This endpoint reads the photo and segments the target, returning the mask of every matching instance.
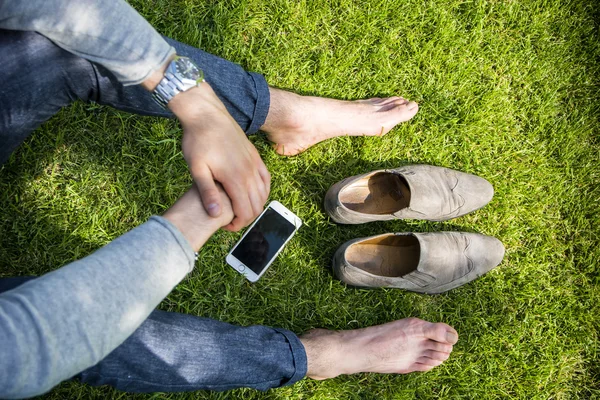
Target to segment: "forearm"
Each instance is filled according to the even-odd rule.
[[[34,396],[49,390],[55,385],[96,364],[130,336],[157,305],[194,266],[194,252],[225,222],[208,217],[200,205],[198,210],[187,207],[194,202],[199,203],[198,195],[191,190],[165,214],[165,218],[156,217],[120,237],[91,255],[0,295],[0,391],[0,398],[14,398]]]
[[[125,85],[141,83],[164,64],[174,54],[173,50],[148,22],[123,0],[1,0],[0,5],[0,28],[7,29],[36,31],[47,37],[59,46],[72,53],[102,65],[110,71]]]

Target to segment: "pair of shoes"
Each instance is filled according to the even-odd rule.
[[[352,240],[342,245],[333,256],[333,268],[336,276],[348,285],[360,287],[388,287],[429,294],[441,293],[460,286],[477,278],[500,264],[504,255],[504,247],[498,239],[480,234],[460,232],[435,232],[431,233],[391,233]],[[351,224],[398,219],[418,219],[434,221],[443,221],[462,216],[485,206],[492,199],[494,192],[492,185],[483,178],[450,169],[425,165],[412,165],[393,169],[376,171],[348,178],[337,183],[330,188],[325,199],[325,210],[336,223]]]

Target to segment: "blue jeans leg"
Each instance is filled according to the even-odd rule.
[[[306,355],[303,346],[297,336],[290,331],[259,326],[241,327],[205,318],[200,318],[184,314],[166,312],[157,310],[120,346],[97,365],[82,372],[79,376],[81,381],[93,385],[109,385],[121,390],[131,392],[164,392],[206,390],[218,391],[246,387],[262,390],[289,385],[303,378],[306,373]]]
[[[93,386],[108,385],[120,390],[130,392],[173,392],[203,390],[220,391],[244,387],[262,390],[290,385],[303,378],[307,370],[307,360],[303,345],[295,334],[287,330],[260,326],[240,327],[210,319],[183,314],[156,310],[148,318],[126,341],[95,366],[87,369],[74,378]],[[35,277],[0,278],[0,292],[7,291]]]
[[[150,94],[140,86],[121,86],[111,73],[99,66],[66,52],[38,33],[4,30],[0,30],[0,80],[2,84],[0,88],[0,166],[4,163],[10,155],[25,139],[34,130],[64,107],[76,100],[92,101],[125,111],[150,116],[172,117],[171,113],[157,105]],[[270,107],[270,93],[265,79],[262,75],[246,71],[238,65],[187,45],[166,38],[177,50],[178,54],[190,57],[203,69],[207,80],[235,120],[247,134],[255,133],[265,122]]]

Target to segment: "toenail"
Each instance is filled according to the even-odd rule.
[[[458,336],[456,333],[449,331],[446,334],[446,339],[448,342],[453,344],[457,342],[458,340]]]

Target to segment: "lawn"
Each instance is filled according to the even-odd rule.
[[[281,201],[303,218],[304,226],[258,284],[251,284],[223,262],[227,252],[240,234],[219,231],[202,250],[196,268],[159,307],[163,309],[210,317],[237,324],[267,324],[301,332],[314,327],[349,330],[411,316],[452,324],[461,336],[448,362],[428,373],[392,376],[364,374],[321,382],[304,380],[293,386],[263,393],[247,389],[218,393],[134,395],[67,382],[54,389],[46,398],[353,399],[473,398],[568,399],[600,398],[600,247],[600,3],[593,0],[436,0],[306,1],[284,0],[136,0],[131,2],[160,32],[233,61],[265,75],[271,85],[302,93],[346,99],[400,95],[420,102],[419,115],[382,137],[339,138],[324,142],[293,158],[276,155],[263,135],[252,137],[273,177],[270,198]],[[75,103],[37,130],[0,171],[0,276],[40,275],[84,256],[153,216],[164,211],[191,183],[180,151],[180,131],[175,121],[134,116],[95,105]],[[338,246],[349,239],[388,231],[475,231],[500,238],[508,251],[501,265],[477,281],[443,295],[429,296],[394,290],[361,290],[346,287],[332,277],[329,260]],[[485,177],[495,186],[496,195],[488,206],[472,214],[444,223],[399,221],[340,227],[329,220],[321,204],[328,188],[342,178],[369,170],[421,163],[453,168]]]

